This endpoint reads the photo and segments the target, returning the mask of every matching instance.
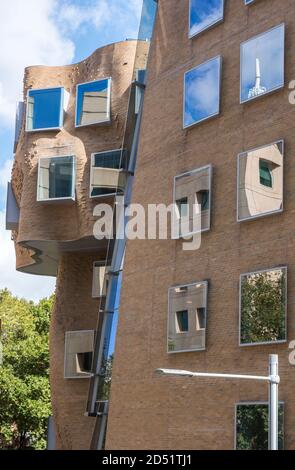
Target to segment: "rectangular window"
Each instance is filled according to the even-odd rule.
[[[224,0],[190,0],[189,11],[189,37],[191,38],[197,35],[211,27],[223,21],[224,15]]]
[[[111,111],[111,78],[108,78],[87,83],[84,83],[77,85],[76,110],[76,127],[107,123],[110,123],[111,119],[110,113]]]
[[[240,403],[236,405],[235,434],[235,450],[268,450],[270,441],[269,436],[269,427],[268,404],[259,402],[251,402],[247,403]],[[279,407],[279,433],[278,446],[279,450],[284,450],[284,403],[280,402]]]
[[[282,24],[270,30],[246,41],[241,44],[241,67],[240,100],[243,103],[276,90],[284,86],[284,60],[285,38],[285,25]]]
[[[65,335],[65,345],[64,368],[64,378],[70,379],[79,378],[88,378],[90,375],[94,346],[94,330],[82,330],[80,331],[68,331]]]
[[[32,89],[28,91],[27,100],[26,127],[26,131],[59,130],[63,125],[64,112],[66,108],[69,94],[61,87],[56,88],[42,89]]]
[[[221,75],[222,59],[220,55],[200,65],[185,73],[184,78],[184,102],[183,123],[183,127],[186,128],[218,115],[220,112],[220,97]]]
[[[105,296],[106,296],[107,288],[107,282],[108,284],[107,275],[108,267],[105,266],[105,262],[103,261],[98,261],[93,263],[93,276],[92,293],[92,297],[95,298],[99,298]]]
[[[287,267],[281,267],[268,270],[260,271],[241,275],[240,280],[240,345],[245,346],[283,342],[287,341],[287,324],[286,320],[287,312]]]
[[[179,175],[174,178],[174,197],[173,226],[173,238],[177,239],[181,237],[185,237],[197,233],[210,230],[211,194],[212,166],[209,165],[204,167]]]
[[[127,178],[128,158],[128,152],[120,149],[92,154],[91,159],[90,190],[90,197],[106,196],[118,194],[123,194],[126,184]]]
[[[168,353],[176,353],[194,351],[201,351],[205,349],[206,337],[207,296],[208,284],[205,280],[204,282],[196,283],[183,286],[179,286],[170,288],[168,294]]]
[[[176,329],[177,333],[181,333],[188,332],[189,330],[189,323],[188,310],[182,310],[184,311],[180,311],[176,312]]]
[[[283,211],[283,167],[284,145],[284,141],[278,141],[243,153],[238,155],[238,221],[242,221]]]
[[[38,175],[37,202],[63,201],[67,201],[65,200],[74,201],[75,199],[75,156],[58,156],[56,157],[43,157],[39,159]]]

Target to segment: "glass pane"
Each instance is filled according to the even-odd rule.
[[[176,320],[177,332],[179,333],[186,332],[189,330],[188,317],[188,311],[186,310],[182,311],[180,311],[176,312]]]
[[[205,349],[206,329],[207,290],[207,282],[200,283],[176,287],[169,289],[169,302],[168,325],[168,352],[196,351]]]
[[[62,126],[62,102],[63,88],[53,88],[55,89],[39,90],[30,90],[28,94],[27,113],[27,130],[37,130],[54,128],[58,128]]]
[[[117,151],[102,152],[95,154],[94,155],[94,167],[111,168],[118,169],[123,168],[127,168],[127,154],[126,150],[123,151],[119,150],[115,150]]]
[[[240,154],[238,158],[238,167],[239,171],[238,186],[238,220],[246,220],[250,218],[259,217],[267,214],[281,211],[283,207],[283,142],[281,141],[269,145]]]
[[[74,198],[74,187],[73,183],[74,175],[74,157],[70,156],[64,157],[41,158],[39,162],[39,177],[38,200],[46,200],[62,198]]]
[[[220,79],[221,57],[217,57],[185,73],[185,89],[184,94],[185,98],[184,107],[184,127],[188,127],[194,124],[209,118],[215,115],[219,114],[220,102]]]
[[[268,404],[237,404],[236,427],[236,450],[268,450],[269,430]],[[280,403],[279,408],[279,450],[284,450],[284,405]]]
[[[213,25],[223,20],[224,10],[224,0],[190,0],[190,27],[189,36],[192,37]]]
[[[109,95],[110,81],[109,79],[105,79],[97,81],[78,85],[77,90],[77,105],[76,126],[83,126],[110,121],[110,99]]]
[[[240,340],[242,344],[252,344],[281,341],[286,340],[286,293],[287,289],[286,280],[286,268],[280,268],[266,271],[248,274],[241,276],[241,325]]]
[[[180,218],[188,216],[188,200],[187,198],[183,198],[177,201],[176,200],[177,207],[178,205],[179,216]]]
[[[272,188],[272,171],[270,166],[268,163],[261,160],[260,161],[260,182],[261,184],[270,188]]]
[[[276,89],[283,87],[284,83],[284,32],[285,28],[283,24],[272,29],[241,44],[241,103],[250,100]]]

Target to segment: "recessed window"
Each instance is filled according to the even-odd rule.
[[[76,110],[76,127],[107,123],[110,123],[110,108],[111,86],[111,79],[110,78],[87,83],[77,85]]]
[[[260,159],[259,164],[260,184],[269,188],[272,188],[273,186],[272,166],[271,163]]]
[[[108,281],[107,276],[108,266],[107,268],[104,261],[96,261],[93,265],[93,276],[92,293],[92,297],[95,298],[99,298],[105,296],[106,296]]]
[[[189,15],[189,37],[191,38],[196,35],[213,26],[223,21],[224,15],[224,0],[190,0]]]
[[[278,268],[241,275],[240,284],[240,346],[246,346],[261,344],[267,344],[279,342],[285,342],[287,338],[286,310],[287,304],[287,267]]]
[[[242,103],[256,98],[260,96],[283,87],[284,85],[284,61],[285,25],[282,24],[241,44],[241,85],[240,98]]]
[[[241,221],[259,217],[278,212],[283,211],[283,158],[284,144],[282,140],[262,147],[242,153],[238,157],[238,221]]]
[[[65,345],[64,368],[64,378],[86,378],[90,376],[91,367],[94,347],[94,330],[82,330],[80,331],[68,331],[65,335]]]
[[[57,157],[45,157],[39,159],[38,174],[38,178],[37,201],[42,202],[59,201],[64,201],[68,200],[71,201],[75,200],[75,156],[59,156]]]
[[[269,422],[268,403],[250,403],[240,403],[236,405],[235,435],[236,439],[235,446],[236,450],[269,450]],[[280,401],[279,408],[278,439],[278,446],[279,450],[284,450],[284,404]]]
[[[189,331],[189,327],[188,310],[182,310],[184,311],[180,311],[176,312],[176,329],[177,333],[182,333],[187,332]]]
[[[205,349],[206,337],[207,296],[208,283],[206,281],[182,286],[173,287],[169,289],[168,336],[168,353],[176,353],[194,351],[200,351]]]
[[[32,89],[28,91],[27,100],[26,129],[28,131],[55,130],[60,129],[63,125],[63,118],[68,98],[68,94],[63,88],[59,87],[60,88],[40,89]]]
[[[220,95],[221,73],[221,66],[222,60],[220,56],[219,56],[204,63],[185,73],[184,80],[184,106],[183,127],[186,128],[201,122],[219,114],[220,110]]]
[[[90,191],[90,197],[95,197],[119,194],[123,194],[126,184],[127,179],[128,155],[126,150],[118,150],[103,152],[92,154],[91,159]]]
[[[184,237],[210,229],[211,195],[211,181],[212,169],[210,165],[174,177],[174,195],[173,230],[173,239]]]

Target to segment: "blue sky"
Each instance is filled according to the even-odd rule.
[[[8,287],[14,294],[36,300],[53,292],[55,280],[42,277],[38,278],[15,272],[15,261],[13,244],[10,239],[10,233],[4,231],[6,192],[7,182],[10,178],[11,167],[13,156],[14,124],[16,102],[22,98],[22,87],[23,71],[25,66],[38,64],[51,65],[61,65],[78,62],[88,56],[97,48],[106,44],[129,38],[137,38],[142,2],[141,0],[85,0],[11,0],[0,2],[0,41],[1,45],[0,54],[0,288]]]

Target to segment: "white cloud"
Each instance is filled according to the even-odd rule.
[[[91,0],[87,2],[81,2],[81,4],[75,4],[68,0],[60,7],[58,18],[59,23],[63,31],[77,31],[87,23],[91,25],[98,30],[102,32],[120,32],[123,39],[130,36],[134,38],[137,37],[140,16],[143,0],[128,0],[128,3],[124,0]]]
[[[6,189],[7,183],[10,179],[12,166],[13,162],[12,160],[7,160],[3,163],[5,164],[0,168],[0,189]]]
[[[0,245],[1,249],[0,264],[0,289],[8,288],[14,295],[31,300],[37,301],[41,298],[49,296],[54,292],[55,286],[55,279],[46,277],[34,276],[27,274],[20,273],[15,270],[15,257],[14,244],[11,240],[11,232],[5,231],[5,216],[4,212],[0,212]]]
[[[23,72],[26,66],[35,64],[60,65],[71,62],[74,56],[75,47],[73,42],[62,34],[53,16],[58,5],[56,0],[11,0],[0,2],[0,126],[3,130],[6,126],[14,124],[15,110],[15,103],[22,95]]]

